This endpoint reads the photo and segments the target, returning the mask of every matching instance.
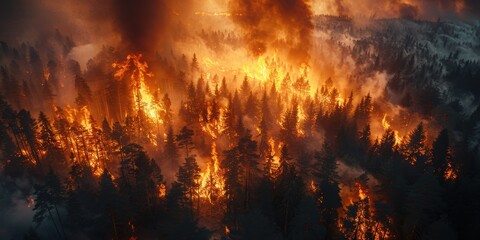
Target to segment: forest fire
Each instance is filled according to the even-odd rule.
[[[117,69],[114,75],[117,79],[129,78],[132,90],[133,101],[138,112],[137,114],[145,114],[149,117],[152,122],[158,122],[162,123],[160,116],[161,112],[165,110],[158,104],[154,100],[153,96],[148,89],[145,82],[145,77],[151,77],[154,75],[148,71],[148,67],[147,63],[141,61],[142,55],[140,54],[136,55],[132,54],[129,54],[124,62],[120,63],[116,63],[112,64],[113,68]]]
[[[382,119],[382,125],[385,131],[386,130],[391,129],[391,126],[387,119],[388,114],[384,114],[383,118]],[[396,144],[398,145],[402,143],[402,137],[400,137],[398,131],[392,129],[394,134],[395,141],[395,145]]]
[[[220,170],[219,163],[218,155],[215,142],[212,143],[211,157],[211,161],[208,162],[205,171],[202,173],[200,173],[200,187],[199,194],[202,198],[207,199],[210,203],[214,203],[214,198],[221,198],[225,194],[224,189],[225,188],[224,184],[224,180]]]
[[[434,239],[443,236],[453,240],[474,238],[478,215],[477,198],[473,190],[479,187],[480,93],[475,86],[480,70],[478,8],[469,1],[456,1],[433,8],[432,1],[400,1],[378,4],[371,1],[236,0],[228,1],[149,1],[135,4],[124,1],[54,1],[45,5],[9,3],[5,8],[24,13],[41,27],[27,31],[24,26],[1,28],[0,34],[0,192],[6,196],[0,207],[6,213],[25,214],[22,208],[28,209],[28,226],[4,225],[18,232],[0,230],[1,239],[163,239]],[[2,14],[0,25],[17,23],[17,16]]]

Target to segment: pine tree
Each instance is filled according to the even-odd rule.
[[[266,90],[265,90],[262,97],[261,102],[261,107],[262,121],[265,121],[265,125],[266,129],[269,129],[271,127],[272,115],[271,113],[269,101]]]
[[[177,135],[176,136],[176,140],[178,143],[179,147],[184,148],[185,150],[185,156],[187,159],[190,155],[189,154],[194,148],[193,140],[192,138],[194,134],[193,130],[190,129],[186,126],[185,126],[179,131],[181,132]]]
[[[0,105],[1,117],[3,120],[5,126],[13,136],[13,138],[17,147],[20,147],[21,145],[20,127],[18,123],[18,116],[17,111],[14,110],[10,104],[6,101],[2,95],[0,95]]]
[[[39,123],[40,131],[39,137],[41,141],[41,149],[45,152],[44,159],[45,164],[59,171],[65,170],[67,162],[62,148],[56,137],[52,127],[49,120],[43,112],[41,111],[38,119]]]
[[[48,173],[45,177],[45,181],[43,185],[34,185],[35,193],[35,205],[33,209],[35,213],[34,216],[34,220],[38,225],[42,223],[47,213],[55,228],[60,238],[66,238],[65,232],[63,226],[58,209],[63,203],[65,198],[65,190],[58,176],[54,172],[52,168],[50,168]],[[56,216],[58,223],[58,227],[55,221]],[[54,217],[53,209],[56,213]]]
[[[233,106],[233,102],[231,98],[229,96],[227,108],[224,114],[223,115],[223,121],[225,124],[224,130],[223,132],[231,139],[233,139],[235,136],[235,114]]]
[[[281,149],[280,164],[280,172],[275,182],[274,198],[273,201],[275,209],[275,214],[277,223],[282,229],[284,234],[287,234],[289,222],[290,222],[294,215],[295,209],[302,198],[304,194],[304,184],[302,179],[297,173],[294,165],[289,162],[293,159],[289,155],[287,146],[285,145]]]
[[[220,111],[220,107],[216,99],[213,99],[211,103],[209,118],[208,118],[210,123],[215,123],[216,126],[219,121],[221,116]]]
[[[254,211],[246,214],[242,216],[239,220],[239,226],[238,230],[232,231],[232,236],[237,237],[240,239],[252,239],[273,240],[282,239],[282,235],[280,231],[274,222],[270,219],[258,211]]]
[[[243,99],[247,99],[252,90],[251,89],[247,76],[245,76],[241,86],[240,89],[241,95]]]
[[[1,67],[1,71],[2,79],[1,85],[3,86],[4,92],[0,94],[4,94],[7,99],[15,106],[18,108],[22,106],[20,106],[21,98],[21,94],[20,86],[14,76],[10,75],[6,67]]]
[[[82,107],[86,106],[90,104],[92,100],[92,94],[90,88],[87,83],[85,79],[80,76],[77,75],[75,79],[75,86],[77,93],[77,97],[75,101],[78,107]]]
[[[99,191],[98,196],[98,203],[100,206],[102,217],[102,221],[97,224],[108,225],[105,223],[110,222],[111,227],[109,226],[105,226],[102,230],[105,235],[110,237],[113,235],[114,239],[118,239],[117,221],[120,217],[121,213],[121,202],[118,200],[120,199],[118,191],[113,182],[111,174],[105,169],[100,177]],[[114,234],[105,234],[109,232]]]
[[[112,130],[109,123],[105,117],[104,120],[102,122],[102,132],[104,139],[110,139],[112,135]]]
[[[30,157],[31,161],[40,164],[41,159],[38,152],[39,148],[39,144],[37,140],[37,136],[38,126],[35,120],[31,117],[30,113],[23,109],[18,112],[18,121],[20,126],[20,130],[22,134],[22,142],[28,144],[23,144],[26,151],[28,150]]]
[[[28,165],[27,159],[21,154],[17,154],[18,150],[17,146],[14,143],[12,139],[6,130],[4,124],[0,119],[0,140],[1,164],[4,165],[4,170],[7,175],[14,178],[21,177],[27,169]]]
[[[170,169],[177,169],[178,167],[179,155],[177,147],[175,140],[175,137],[172,126],[169,126],[168,129],[166,137],[164,150],[163,155],[166,160],[168,163]]]
[[[121,152],[122,158],[120,164],[120,175],[118,179],[119,192],[122,197],[126,197],[128,204],[124,210],[127,216],[133,219],[134,223],[139,225],[148,223],[155,220],[161,209],[159,207],[160,184],[164,184],[162,175],[160,169],[153,159],[150,159],[142,147],[136,144],[128,144],[127,146],[123,147]]]
[[[354,118],[356,121],[358,126],[361,128],[366,125],[370,123],[371,114],[373,107],[372,103],[372,99],[369,92],[369,94],[368,95],[362,98],[360,102],[356,107],[354,111]]]
[[[378,144],[378,148],[377,152],[380,159],[385,160],[392,159],[394,154],[396,151],[395,133],[391,128],[387,128],[389,129],[386,129],[379,143]]]
[[[85,230],[94,227],[92,223],[97,209],[96,201],[91,201],[96,197],[95,193],[97,192],[97,182],[91,167],[84,162],[74,161],[71,168],[67,182],[66,208],[68,213],[68,222],[72,225],[71,229],[75,231],[88,232]]]
[[[321,218],[317,208],[314,200],[308,197],[303,199],[299,204],[296,210],[293,218],[290,223],[289,227],[290,231],[289,235],[289,239],[325,239],[326,231],[325,227],[321,225],[317,220]]]
[[[195,53],[194,52],[192,59],[191,64],[190,68],[191,66],[191,71],[194,72],[199,71],[199,65],[197,57]]]
[[[194,85],[191,81],[187,88],[187,99],[184,105],[185,109],[184,114],[184,119],[187,124],[188,125],[192,125],[197,123],[200,112],[200,109],[197,108],[198,105],[196,95],[197,97],[197,93]]]
[[[162,99],[162,104],[165,110],[165,112],[163,120],[165,124],[165,126],[169,126],[173,123],[172,122],[173,117],[171,107],[172,104],[168,94],[167,92]]]
[[[226,213],[225,220],[227,224],[231,224],[236,227],[237,221],[237,217],[240,210],[240,196],[242,189],[240,180],[243,173],[241,170],[240,165],[238,149],[235,147],[224,152],[225,157],[220,166],[223,170],[224,174],[225,184],[224,191],[225,189],[226,207]]]
[[[438,136],[433,143],[432,148],[432,162],[433,172],[437,178],[443,180],[446,172],[448,168],[448,164],[451,159],[450,152],[450,146],[448,133],[448,129],[443,129],[438,135]]]
[[[298,103],[296,99],[292,100],[291,108],[287,110],[285,114],[282,118],[282,130],[281,134],[284,141],[292,145],[295,141],[297,136],[298,116]]]
[[[271,154],[272,150],[269,144],[268,134],[268,130],[266,122],[263,116],[259,126],[260,132],[260,136],[259,151],[259,155],[260,159],[265,160],[265,164],[269,164],[269,159],[273,157]],[[270,167],[269,166],[268,169],[268,173],[270,169]]]
[[[361,153],[366,154],[367,152],[370,148],[372,144],[371,141],[371,133],[370,126],[368,123],[359,134],[359,139],[360,149]]]
[[[186,204],[187,202],[187,206],[191,211],[192,216],[194,212],[194,201],[196,197],[198,202],[200,197],[199,194],[199,189],[200,169],[198,165],[194,156],[190,156],[185,158],[185,162],[179,169],[177,175],[177,183],[180,184],[182,191],[183,189],[182,195],[185,199]],[[199,205],[197,204],[197,211],[199,211]]]
[[[127,140],[127,135],[123,127],[119,122],[115,122],[113,125],[111,133],[111,138],[116,142],[118,146],[122,147],[126,145],[128,141]]]
[[[252,197],[251,195],[253,187],[254,180],[259,172],[258,165],[258,161],[259,157],[257,153],[257,141],[252,140],[252,136],[248,130],[239,141],[237,146],[238,150],[238,157],[239,161],[244,170],[243,182],[244,205],[244,209],[247,210],[250,208],[250,201]]]
[[[224,78],[223,76],[222,81],[220,89],[221,96],[226,98],[227,97],[230,95],[227,85],[225,76]]]
[[[425,131],[423,127],[423,123],[419,123],[417,127],[409,134],[406,143],[402,146],[403,154],[405,155],[405,159],[413,165],[417,166],[419,169],[423,170],[425,167],[427,159],[426,158],[427,151],[426,140],[426,136]]]
[[[404,219],[403,232],[405,238],[411,238],[421,234],[424,228],[439,218],[444,213],[446,206],[445,200],[443,198],[443,190],[436,179],[432,176],[426,173],[425,173],[409,188],[404,204],[406,214]]]
[[[257,101],[255,97],[251,91],[250,93],[245,104],[245,109],[244,111],[246,115],[247,116],[252,119],[255,119],[258,115],[257,105]]]
[[[337,165],[335,157],[327,142],[324,142],[321,152],[316,152],[315,157],[317,164],[314,175],[317,180],[317,186],[319,186],[316,195],[317,202],[318,200],[321,217],[321,223],[327,227],[327,239],[335,239],[337,235],[337,229],[336,225],[338,218],[337,209],[342,206],[341,199],[339,194],[340,190],[338,180]]]

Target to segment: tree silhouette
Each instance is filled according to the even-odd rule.
[[[198,165],[194,156],[190,156],[185,158],[184,165],[180,166],[177,174],[177,183],[181,186],[182,196],[186,199],[183,201],[187,203],[187,206],[191,211],[192,216],[194,212],[194,203],[195,197],[197,200],[197,211],[199,211],[199,204],[198,202],[200,197],[199,194],[199,187],[200,171],[201,171]]]
[[[448,164],[451,159],[450,152],[450,146],[448,133],[448,129],[443,129],[438,135],[438,136],[433,143],[432,150],[432,162],[433,172],[437,177],[439,179],[443,180],[448,167]]]
[[[59,171],[65,171],[67,162],[62,148],[60,144],[57,139],[49,120],[43,112],[40,112],[38,120],[40,129],[39,138],[41,141],[40,147],[45,153],[43,158],[46,166],[50,166]]]
[[[340,189],[338,185],[338,176],[336,159],[331,150],[327,142],[323,143],[322,151],[315,154],[316,164],[316,168],[314,175],[319,187],[315,195],[318,202],[321,216],[321,223],[325,225],[327,229],[327,239],[337,238],[337,229],[336,224],[338,217],[337,209],[342,207],[340,195],[339,196]]]
[[[179,147],[184,148],[185,150],[185,156],[187,159],[190,155],[189,156],[190,151],[194,149],[194,146],[192,138],[194,134],[193,131],[185,126],[180,130],[180,131],[178,135],[176,135],[176,140],[178,143]]]
[[[243,181],[243,191],[244,197],[243,206],[245,210],[248,210],[250,203],[254,180],[259,172],[258,165],[258,159],[259,157],[257,153],[257,141],[252,140],[252,136],[248,130],[238,142],[237,150],[238,152],[238,159],[240,163],[244,170]]]
[[[35,193],[35,205],[33,209],[35,213],[33,221],[39,225],[43,222],[47,213],[55,228],[59,238],[66,238],[65,232],[64,230],[62,221],[58,210],[58,206],[62,205],[64,201],[65,195],[65,191],[60,180],[58,176],[54,173],[52,168],[50,168],[49,171],[45,177],[45,183],[42,185],[34,185]],[[55,211],[58,223],[58,226],[55,220],[53,210]]]
[[[308,198],[303,198],[296,209],[293,219],[292,219],[289,227],[290,231],[288,239],[303,239],[307,240],[320,239],[325,239],[326,233],[326,228],[319,223],[320,215],[314,200],[307,197]]]
[[[423,127],[423,123],[419,123],[417,127],[409,134],[406,143],[402,146],[404,155],[405,155],[405,159],[419,168],[423,170],[425,167],[427,160],[426,138],[425,131]]]
[[[176,142],[175,143],[175,138],[172,126],[169,126],[168,129],[166,137],[163,155],[167,162],[169,167],[173,169],[177,169],[178,167],[179,155]]]
[[[287,146],[285,145],[281,149],[280,164],[280,170],[281,172],[275,180],[274,197],[273,201],[275,208],[275,212],[277,223],[282,229],[284,234],[287,234],[289,222],[290,222],[294,215],[295,209],[304,195],[304,185],[303,180],[298,175],[294,166],[290,161],[292,160],[289,155]]]

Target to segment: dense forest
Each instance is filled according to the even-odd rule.
[[[351,18],[317,15],[312,21],[315,33],[309,64],[292,61],[280,49],[251,59],[238,54],[244,47],[245,36],[232,29],[201,29],[175,37],[178,42],[196,40],[202,47],[187,49],[171,48],[167,51],[129,51],[121,47],[104,45],[84,63],[71,54],[80,47],[74,38],[57,30],[46,33],[36,41],[0,42],[0,215],[0,239],[350,239],[477,239],[480,222],[480,93],[477,85],[480,78],[480,25],[452,22],[391,19],[374,20],[375,24],[358,28]],[[202,19],[217,19],[225,16],[201,13]],[[275,47],[285,50],[287,42],[274,42]]]

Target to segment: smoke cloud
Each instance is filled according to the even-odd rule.
[[[74,0],[4,0],[0,9],[0,39],[7,42],[34,41],[38,34],[58,29],[63,33],[73,37],[78,45],[94,43],[98,46],[105,45],[121,46],[129,51],[142,52],[154,51],[160,49],[169,49],[176,41],[177,32],[183,31],[178,26],[189,26],[190,30],[196,31],[196,22],[191,19],[197,9],[208,10],[222,5],[232,13],[231,19],[243,32],[248,51],[256,57],[270,50],[286,51],[291,58],[308,63],[314,28],[312,20],[313,14],[324,14],[341,16],[371,18],[369,17],[384,18],[397,17],[435,20],[440,17],[458,17],[466,19],[480,15],[480,0],[387,0],[383,1],[369,0],[356,1],[352,0],[261,0],[257,1],[245,0],[224,0],[200,1],[186,0],[182,1],[166,0],[105,0],[101,1],[93,0],[78,1]]]
[[[309,58],[309,50],[312,44],[312,35],[314,28],[312,21],[312,12],[308,1],[302,0],[262,0],[258,1],[242,0],[237,0],[229,2],[229,10],[233,13],[232,18],[235,23],[244,31],[244,38],[249,50],[255,57],[263,54],[270,50],[275,50],[288,49],[289,56],[301,62],[308,62]]]
[[[185,16],[191,15],[196,4],[191,0],[182,1],[164,0],[142,0],[138,1],[126,0],[105,0],[101,1],[91,0],[80,1],[70,0],[41,0],[37,1],[21,0],[4,0],[0,9],[0,40],[13,43],[20,40],[25,41],[34,41],[42,34],[59,30],[63,33],[73,37],[80,44],[94,43],[98,44],[121,45],[124,50],[140,52],[153,51],[166,46],[171,43],[179,21],[189,19]]]
[[[313,5],[313,9],[316,14],[334,15],[339,16],[355,18],[368,18],[372,17],[379,18],[399,18],[420,19],[435,20],[438,18],[451,18],[453,17],[465,19],[469,19],[480,15],[480,2],[476,0],[387,0],[383,1],[367,0],[360,1],[350,0],[327,0],[325,1],[315,1]]]

